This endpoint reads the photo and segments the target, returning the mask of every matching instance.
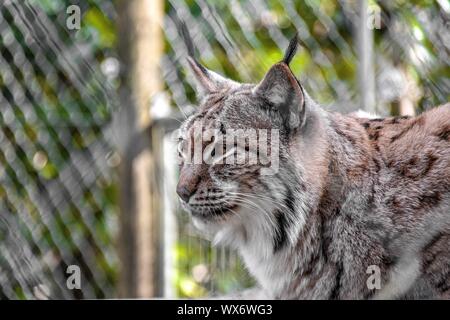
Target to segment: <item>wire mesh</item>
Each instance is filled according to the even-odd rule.
[[[115,186],[108,160],[112,150],[104,132],[111,116],[113,92],[103,84],[108,81],[99,68],[99,56],[104,57],[107,53],[84,41],[75,41],[65,26],[65,8],[61,2],[55,7],[43,5],[33,1],[3,1],[0,7],[0,77],[1,81],[0,106],[0,276],[0,297],[12,299],[21,298],[36,298],[48,295],[52,298],[96,298],[111,297],[115,291],[117,258],[112,230],[116,229]],[[70,275],[66,269],[71,265],[78,266],[84,278],[83,289],[69,290],[65,283]],[[93,1],[88,10],[99,10]]]
[[[118,16],[113,2],[104,0],[74,1],[5,0],[0,6],[0,299],[30,299],[48,296],[55,298],[107,298],[117,296],[118,256],[115,240],[119,226],[117,216],[117,180],[115,169],[118,160],[114,150],[111,122],[116,106],[120,62],[117,57],[115,20]],[[360,26],[356,1],[222,0],[166,0],[163,30],[165,45],[159,73],[165,86],[161,96],[167,97],[166,104],[157,98],[151,110],[154,117],[182,118],[193,110],[195,95],[192,79],[187,76],[186,50],[176,28],[176,19],[182,19],[189,27],[201,61],[209,68],[237,81],[258,82],[272,64],[279,61],[290,37],[298,30],[302,46],[291,67],[309,93],[327,109],[348,112],[359,108],[360,93],[356,75],[359,61],[356,34]],[[398,113],[403,98],[415,102],[416,113],[449,100],[450,59],[449,6],[446,1],[412,1],[368,1],[373,25],[377,111],[382,115]],[[213,248],[192,229],[187,216],[177,207],[173,192],[177,169],[164,163],[160,165],[167,177],[163,190],[165,201],[164,215],[173,214],[172,225],[164,228],[171,234],[163,237],[167,267],[172,268],[165,285],[174,288],[172,295],[195,297],[238,290],[253,284],[236,254],[226,249]],[[83,17],[81,30],[73,31],[67,29],[67,7],[74,4],[80,6]],[[66,284],[69,265],[79,266],[83,277],[83,289],[69,290]],[[167,142],[161,159],[169,159],[173,145],[169,132],[161,136]],[[164,112],[164,105],[172,111],[169,117]]]
[[[374,80],[376,84],[376,112],[383,116],[402,112],[400,106],[407,100],[417,106],[414,111],[420,112],[449,100],[449,40],[445,39],[449,25],[449,9],[442,1],[435,3],[405,3],[401,1],[369,1],[368,14],[370,26],[361,25],[357,1],[290,1],[286,0],[210,1],[203,0],[189,1],[167,0],[163,30],[166,40],[166,53],[161,60],[161,71],[166,87],[166,94],[183,116],[190,113],[196,103],[193,79],[188,75],[187,52],[177,29],[177,21],[182,20],[187,24],[197,50],[199,59],[205,66],[237,81],[255,83],[259,81],[272,64],[280,61],[290,38],[297,30],[302,47],[290,66],[312,97],[323,105],[325,109],[347,113],[361,108],[361,88],[357,75],[361,54],[358,50],[357,35],[360,29],[366,27],[373,30]],[[177,281],[178,295],[191,296],[215,293],[222,293],[241,289],[252,284],[242,267],[238,257],[224,249],[211,249],[209,243],[199,239],[183,214],[179,213],[179,249],[183,254],[178,262]],[[204,269],[204,280],[194,275]]]

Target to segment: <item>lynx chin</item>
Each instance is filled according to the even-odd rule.
[[[257,279],[258,287],[240,296],[251,298],[288,299],[383,299],[450,298],[450,104],[434,108],[416,117],[368,118],[326,111],[313,101],[289,67],[297,47],[297,36],[292,39],[282,61],[272,66],[258,84],[242,84],[225,78],[205,68],[195,59],[194,48],[186,27],[182,25],[181,30],[189,52],[188,62],[198,85],[200,104],[198,111],[184,122],[180,131],[179,153],[180,157],[180,175],[177,189],[183,208],[191,214],[195,226],[212,241],[234,247],[241,255],[249,271]],[[226,134],[227,130],[252,129],[278,132],[278,170],[271,175],[262,175],[261,171],[265,166],[255,162],[231,163],[187,163],[183,161],[191,152],[190,142],[199,128]],[[379,267],[379,286],[368,286],[368,266]],[[235,142],[235,148],[228,156],[238,156],[249,149],[246,144],[241,149]],[[219,138],[213,135],[206,140],[214,144]]]

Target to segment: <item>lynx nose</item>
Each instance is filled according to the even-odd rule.
[[[199,168],[192,168],[186,167],[188,168],[182,168],[180,172],[180,176],[176,191],[177,193],[183,201],[188,202],[191,197],[197,190],[199,186],[201,179],[202,173],[205,173]]]
[[[197,190],[200,182],[200,176],[195,174],[189,170],[182,170],[180,176],[180,181],[178,181],[177,190],[177,192],[181,199],[186,202],[189,202],[189,200],[192,196]]]
[[[197,190],[193,189],[188,189],[186,186],[178,184],[176,192],[183,201],[188,202],[190,198],[195,192]]]

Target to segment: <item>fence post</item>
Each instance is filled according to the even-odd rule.
[[[155,182],[155,159],[151,144],[151,127],[149,111],[151,97],[163,88],[159,73],[159,63],[163,48],[161,25],[163,18],[163,0],[119,0],[118,5],[119,54],[122,62],[120,95],[121,110],[119,114],[119,130],[123,144],[121,151],[121,166],[119,171],[120,213],[120,228],[119,247],[121,266],[119,281],[119,297],[154,297],[162,291],[158,286],[159,271],[157,262],[160,254],[158,243],[158,197]]]
[[[358,54],[358,78],[360,97],[360,105],[366,112],[376,113],[375,88],[374,66],[373,51],[373,29],[377,27],[376,23],[380,17],[374,16],[380,12],[373,12],[369,10],[368,4],[368,0],[358,0],[358,7],[359,23],[355,24],[357,36]]]

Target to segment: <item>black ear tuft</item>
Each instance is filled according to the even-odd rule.
[[[188,53],[188,55],[197,66],[197,67],[201,69],[202,72],[206,73],[207,71],[198,61],[196,58],[195,49],[193,42],[187,27],[184,21],[177,19],[176,18],[176,23],[178,26],[179,31],[182,37],[187,49]]]
[[[177,26],[178,31],[182,38],[186,46],[188,54],[187,61],[190,67],[193,72],[194,77],[197,87],[197,91],[200,96],[210,93],[226,86],[231,87],[236,85],[236,83],[223,77],[218,74],[214,72],[209,70],[199,63],[195,56],[195,47],[187,27],[185,23],[175,16],[173,18]]]
[[[297,50],[298,46],[298,33],[296,33],[292,39],[290,41],[287,49],[284,56],[283,61],[285,63],[288,65],[289,65]]]
[[[189,56],[193,58],[195,57],[195,48],[191,37],[186,25],[184,21],[182,21],[178,20],[177,22],[179,31],[183,39],[187,49],[188,53]]]

